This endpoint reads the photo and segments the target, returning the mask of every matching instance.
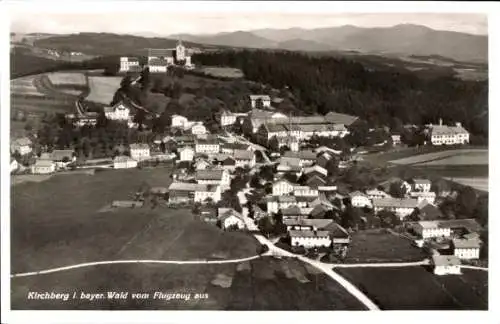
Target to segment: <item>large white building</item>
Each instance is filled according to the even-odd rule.
[[[150,148],[148,144],[138,143],[133,143],[135,144],[130,144],[130,155],[132,159],[137,160],[142,160],[150,158]]]
[[[31,167],[31,173],[36,174],[49,174],[55,172],[55,170],[56,166],[54,162],[50,160],[37,160]]]
[[[136,72],[140,70],[140,63],[138,58],[134,57],[121,57],[120,60],[120,72],[127,72],[131,71]]]
[[[220,149],[220,145],[217,140],[203,139],[198,139],[195,144],[195,152],[198,153],[214,154],[219,153]]]
[[[113,160],[113,165],[114,169],[120,169],[133,168],[137,167],[137,161],[127,156],[116,156]]]
[[[104,107],[104,111],[105,115],[106,118],[112,120],[125,121],[129,121],[130,119],[130,108],[126,106],[123,102],[120,102],[111,107]]]
[[[417,200],[419,203],[425,201],[426,201],[431,204],[434,204],[436,198],[436,194],[433,192],[421,192],[418,191],[414,192],[410,192],[410,198],[417,199]]]
[[[454,255],[460,259],[479,259],[480,254],[481,242],[477,237],[472,239],[453,239],[452,242],[454,250]]]
[[[400,199],[396,198],[383,198],[381,199],[377,198],[372,200],[372,204],[375,212],[377,213],[383,210],[388,210],[393,212],[402,219],[407,216],[411,214],[418,205],[418,200],[409,198]]]
[[[192,161],[194,157],[195,151],[194,153],[194,149],[188,146],[184,147],[183,147],[178,150],[180,158],[180,161]]]
[[[459,259],[455,256],[449,255],[433,255],[432,258],[432,264],[434,268],[434,274],[439,275],[444,275],[453,274],[457,275],[462,273],[460,268],[461,264]]]
[[[429,134],[430,140],[433,145],[446,145],[465,144],[469,144],[469,133],[466,129],[462,127],[461,123],[458,122],[453,126],[442,125],[442,120],[440,119],[439,125],[432,125],[432,124],[428,126],[429,130]]]
[[[291,241],[291,245],[295,247],[302,246],[306,248],[317,247],[329,247],[332,243],[330,236],[328,231],[322,231],[300,230],[290,230],[289,234]]]
[[[372,205],[371,201],[368,196],[358,191],[356,191],[349,194],[349,195],[351,202],[351,206],[361,208],[366,207],[371,207]]]
[[[202,184],[210,184],[221,185],[222,189],[226,189],[230,187],[231,179],[228,170],[218,169],[211,169],[207,170],[197,170],[195,175],[195,179],[197,183]]]
[[[220,123],[222,127],[231,125],[235,124],[238,117],[242,117],[247,116],[247,113],[235,113],[225,110],[224,110],[220,116]]]
[[[423,239],[427,239],[437,237],[450,237],[451,233],[451,230],[449,226],[445,226],[442,222],[436,221],[420,221],[413,226],[414,231]]]
[[[272,185],[272,195],[274,196],[278,196],[287,195],[293,192],[295,185],[284,179],[282,179],[275,181]]]
[[[257,101],[261,101],[262,103],[262,107],[260,108],[270,108],[271,106],[271,99],[269,95],[249,95],[251,106],[252,109],[259,108],[258,106],[257,108]]]
[[[412,190],[416,192],[429,192],[431,189],[432,183],[430,180],[426,179],[418,179],[416,178],[411,181],[412,186]]]
[[[188,127],[189,122],[187,118],[183,116],[179,115],[172,115],[171,118],[171,127],[176,128],[182,128],[184,129]]]
[[[220,221],[221,227],[221,228],[226,229],[230,228],[231,227],[235,227],[241,230],[245,228],[245,223],[243,219],[243,216],[232,208],[219,208],[218,211],[218,216]]]

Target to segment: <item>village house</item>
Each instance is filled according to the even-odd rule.
[[[140,143],[133,143],[135,144],[130,144],[130,156],[135,160],[139,160],[137,161],[144,160],[150,158],[150,148],[148,144]]]
[[[310,150],[301,150],[303,151],[295,152],[289,151],[285,152],[284,157],[295,158],[299,158],[300,162],[301,162],[301,166],[307,166],[312,165],[315,161],[317,157],[316,158],[316,153]]]
[[[326,182],[323,178],[316,174],[312,174],[314,175],[307,177],[305,184],[310,187],[318,190],[318,192],[320,187],[325,187],[327,183]]]
[[[318,155],[316,159],[316,165],[326,169],[329,163],[333,158],[332,154],[328,152],[324,151],[325,152],[318,153]]]
[[[401,135],[395,134],[391,135],[392,144],[394,145],[394,146],[402,144],[401,143]]]
[[[194,166],[196,170],[205,170],[209,168],[212,164],[205,159],[199,159],[195,162]]]
[[[285,220],[290,220],[307,219],[309,215],[313,208],[305,207],[300,207],[296,205],[292,205],[292,206],[278,210],[281,212],[283,220],[286,226]]]
[[[300,159],[296,158],[292,158],[282,157],[279,160],[279,164],[277,165],[276,172],[280,174],[289,172],[294,174],[298,177],[300,177],[302,173],[302,168],[300,164]]]
[[[236,149],[235,151],[234,149],[233,155],[236,165],[236,167],[243,167],[247,166],[251,168],[255,167],[256,160],[255,155],[253,151]]]
[[[439,275],[445,275],[454,274],[456,275],[461,274],[460,264],[461,266],[460,260],[456,256],[448,255],[432,255],[432,263],[434,270],[433,269],[434,274]]]
[[[16,159],[15,159],[11,157],[10,160],[10,172],[12,173],[18,170],[19,166],[19,164]]]
[[[57,169],[66,168],[69,164],[74,162],[75,160],[76,162],[76,156],[74,156],[74,151],[72,150],[54,150],[50,153],[42,153],[40,157],[40,160],[49,160],[55,163],[56,170]]]
[[[183,147],[178,150],[180,159],[178,160],[183,161],[192,161],[195,153],[192,147],[186,146],[184,147]]]
[[[465,239],[456,238],[452,240],[452,244],[454,251],[454,255],[460,259],[469,259],[467,260],[475,259],[479,259],[480,254],[481,242],[479,238]]]
[[[229,229],[234,227],[240,230],[244,229],[246,227],[245,223],[243,219],[243,216],[232,208],[220,208],[219,207],[218,212],[221,228],[225,230]]]
[[[221,193],[220,186],[216,185],[202,184],[189,183],[179,182],[173,182],[169,188],[169,203],[189,202],[192,201],[196,202],[205,203],[207,199],[211,199],[215,203],[221,200]]]
[[[295,205],[306,207],[308,203],[299,203],[297,202],[297,198],[294,196],[272,196],[268,198],[267,199],[267,211],[269,214],[273,213],[277,213],[280,209],[284,209]]]
[[[120,60],[120,68],[119,72],[136,72],[140,71],[140,63],[138,58],[134,57],[121,57]]]
[[[295,185],[289,182],[289,181],[285,179],[281,179],[276,181],[272,184],[272,195],[274,196],[278,196],[287,195],[293,192]]]
[[[242,150],[251,151],[253,150],[251,146],[246,144],[238,143],[225,143],[221,145],[220,150],[221,148],[221,153],[228,154],[232,154],[236,151],[234,150]]]
[[[228,189],[230,186],[231,179],[228,171],[221,169],[212,169],[210,170],[197,170],[195,174],[195,179],[198,184],[207,184],[220,185],[222,190]]]
[[[318,189],[316,188],[312,188],[308,186],[295,186],[293,192],[294,196],[305,196],[318,197],[319,193]]]
[[[434,204],[436,198],[436,194],[433,192],[428,191],[426,192],[422,192],[417,191],[413,192],[409,192],[411,193],[409,194],[410,198],[417,199],[418,202],[420,203],[424,201],[426,201],[431,204]]]
[[[235,124],[238,117],[243,117],[247,116],[247,113],[235,113],[225,110],[224,110],[220,116],[220,123],[222,127],[227,126],[229,126]]]
[[[162,59],[157,58],[153,58],[148,61],[148,66],[150,74],[151,73],[166,73],[167,71],[168,66],[169,66],[173,64],[173,60],[172,58]]]
[[[204,123],[199,122],[195,124],[191,127],[191,133],[194,135],[204,135],[208,133],[208,132],[206,128],[203,124]]]
[[[313,165],[315,166],[309,167],[304,169],[304,174],[309,177],[310,177],[313,175],[317,175],[321,177],[325,177],[328,175],[328,171],[324,168],[318,165]]]
[[[270,108],[271,106],[271,99],[269,95],[249,95],[251,106],[252,109],[259,108]],[[262,107],[258,107],[256,102],[260,100],[262,104]]]
[[[369,207],[373,206],[368,196],[359,191],[356,191],[349,194],[350,199],[352,207],[357,207],[361,208],[365,207]]]
[[[133,168],[137,167],[137,161],[127,156],[116,156],[113,160],[113,165],[114,169],[120,169]]]
[[[372,200],[373,210],[377,213],[383,210],[388,210],[393,212],[402,219],[407,216],[411,214],[415,209],[417,207],[418,203],[417,199],[403,198],[405,199],[391,198],[385,198],[381,199],[377,198]]]
[[[438,125],[428,125],[428,131],[429,129],[428,135],[433,146],[434,145],[445,145],[468,144],[469,142],[469,133],[466,129],[462,127],[461,123],[458,122],[453,126],[442,125],[442,119],[440,119]]]
[[[329,138],[338,137],[342,138],[346,136],[349,132],[343,124],[307,124],[305,125],[299,125],[300,129],[300,140],[309,140],[314,136],[325,137]]]
[[[369,199],[373,199],[377,198],[381,199],[386,198],[390,198],[391,196],[385,192],[377,189],[372,189],[374,190],[367,190],[366,193]]]
[[[56,166],[54,162],[50,160],[43,160],[39,159],[32,165],[31,166],[31,173],[34,174],[49,174],[55,172],[55,170]]]
[[[412,227],[417,235],[424,240],[431,238],[440,237],[450,237],[451,233],[451,230],[449,226],[446,226],[446,224],[440,221],[419,221]]]
[[[201,153],[212,154],[219,153],[220,149],[220,146],[217,140],[213,139],[197,139],[196,141],[195,148],[195,152],[197,153]]]
[[[267,216],[267,214],[266,212],[262,210],[263,209],[256,204],[253,204],[251,210],[252,208],[252,214],[253,219],[258,221],[260,219]]]
[[[31,147],[32,143],[30,139],[26,137],[22,137],[14,140],[11,143],[10,149],[12,154],[13,153],[18,152],[21,156],[25,155],[31,152],[32,151]]]
[[[129,121],[130,119],[130,108],[122,101],[121,101],[110,107],[104,107],[104,113],[106,118],[110,120],[121,121]]]
[[[179,115],[172,115],[171,118],[171,127],[176,128],[180,128],[184,129],[188,127],[189,123],[188,119],[186,117]]]
[[[331,246],[332,242],[329,235],[329,231],[320,231],[300,230],[298,231],[294,230],[290,230],[289,235],[291,242],[291,246],[302,246],[306,248],[319,247],[327,247]]]
[[[244,120],[242,124],[242,129],[244,133],[248,135],[256,133],[259,129],[261,125],[278,121],[283,121],[283,123],[287,121],[288,117],[282,113],[262,110],[260,109],[253,109],[247,116]]]
[[[430,192],[431,188],[431,181],[427,179],[414,179],[411,181],[412,189],[415,192]]]
[[[219,166],[225,170],[227,170],[231,172],[235,170],[236,168],[236,162],[234,158],[230,156],[229,156],[220,162]]]
[[[334,221],[330,219],[318,219],[296,218],[289,218],[283,220],[283,224],[287,226],[287,231],[294,230],[300,230],[313,231],[322,230],[332,223]]]

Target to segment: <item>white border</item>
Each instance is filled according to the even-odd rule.
[[[124,11],[130,11],[164,10],[172,12],[244,12],[250,11],[257,12],[311,13],[325,12],[340,13],[344,12],[373,13],[407,12],[430,13],[488,13],[490,58],[489,62],[490,76],[490,89],[490,144],[490,165],[500,165],[494,139],[499,138],[499,129],[494,127],[499,118],[497,110],[500,102],[498,95],[500,87],[499,78],[499,66],[498,35],[500,31],[500,7],[499,3],[449,2],[261,2],[181,2],[91,1],[35,1],[31,2],[0,2],[1,45],[1,116],[1,186],[2,272],[2,323],[47,322],[53,323],[122,322],[144,323],[209,321],[214,320],[256,322],[254,321],[300,323],[325,320],[334,321],[404,322],[409,323],[497,323],[500,313],[493,308],[500,303],[497,292],[499,279],[491,274],[499,271],[495,247],[499,245],[499,238],[495,235],[490,235],[489,308],[489,312],[467,312],[463,311],[435,312],[422,311],[418,312],[274,312],[254,312],[242,314],[241,312],[165,311],[146,312],[142,311],[84,311],[7,311],[10,307],[10,242],[9,213],[10,209],[9,142],[9,74],[4,71],[9,71],[8,55],[9,51],[8,18],[9,12],[18,11],[27,12],[59,12],[97,13]],[[496,168],[490,168],[490,228],[498,229],[498,222],[495,212],[499,209],[492,203],[499,200],[497,186],[500,180],[500,175]]]

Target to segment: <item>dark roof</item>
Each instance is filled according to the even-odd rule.
[[[308,178],[306,182],[307,185],[314,188],[314,187],[323,186],[326,184],[326,181],[318,175],[317,174],[313,174],[313,176]]]
[[[347,126],[348,126],[355,122],[358,118],[359,117],[334,112],[330,112],[324,116],[327,121],[331,123],[338,124],[343,124]]]
[[[420,219],[423,220],[433,220],[442,219],[443,215],[439,208],[431,204],[427,204],[421,209],[420,210]]]

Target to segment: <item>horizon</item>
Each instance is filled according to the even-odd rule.
[[[11,21],[11,32],[20,34],[37,33],[60,34],[87,33],[107,33],[155,37],[167,37],[172,35],[183,34],[202,36],[242,31],[247,32],[265,29],[273,29],[284,30],[296,28],[309,30],[313,29],[341,27],[350,25],[361,28],[388,28],[400,25],[418,25],[437,30],[464,33],[473,35],[488,36],[487,16],[482,14],[430,13],[378,13],[320,14],[235,12],[227,13],[177,13],[169,17],[164,13],[148,13],[148,21],[141,20],[141,12],[130,13],[126,12],[120,13],[121,22],[118,27],[108,13],[92,14],[58,14],[36,13],[26,16],[24,12],[16,12]]]

